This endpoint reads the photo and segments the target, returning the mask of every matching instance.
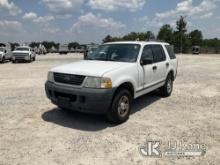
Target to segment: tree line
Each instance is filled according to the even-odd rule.
[[[168,24],[163,25],[160,29],[157,35],[155,35],[152,31],[142,32],[132,32],[121,37],[112,37],[111,35],[107,35],[103,40],[103,43],[117,41],[133,41],[137,40],[141,41],[156,40],[167,42],[173,45],[176,53],[191,53],[192,47],[195,46],[200,46],[201,48],[201,52],[206,53],[220,53],[220,41],[218,38],[210,39],[203,39],[203,35],[201,30],[196,29],[192,31],[188,32],[187,27],[187,22],[185,18],[186,17],[181,16],[179,20],[176,21],[176,29],[174,29]]]

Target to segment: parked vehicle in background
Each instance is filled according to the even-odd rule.
[[[60,44],[59,47],[59,54],[68,54],[69,51],[68,44]]]
[[[36,60],[36,55],[34,51],[32,50],[33,49],[27,46],[20,46],[22,47],[18,47],[13,51],[12,56],[12,62],[14,63],[18,61],[24,61],[31,62]]]
[[[117,123],[122,123],[128,119],[131,111],[132,104],[132,100],[159,88],[162,96],[166,97],[171,95],[173,88],[173,81],[175,80],[177,73],[177,61],[172,47],[168,43],[156,42],[135,42],[119,42],[107,43],[100,46],[84,60],[51,69],[48,74],[48,80],[45,85],[47,97],[56,105],[62,109],[69,109],[89,113],[105,114],[110,121]]]
[[[8,60],[11,60],[12,54],[11,49],[11,45],[8,43],[0,43],[0,62],[3,63]]]
[[[192,49],[192,53],[194,54],[198,54],[196,55],[200,54],[200,46],[193,46]]]

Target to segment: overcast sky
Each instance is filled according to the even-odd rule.
[[[108,34],[115,36],[125,34],[132,31],[142,32],[150,30],[157,33],[162,24],[171,24],[175,29],[175,23],[181,14],[182,15],[187,16],[188,26],[189,30],[198,29],[202,30],[205,38],[212,38],[216,37],[220,38],[220,0],[0,0],[0,41],[7,42],[5,41],[18,42],[35,41],[52,40],[63,43],[71,41],[77,41],[81,43],[86,43],[95,42],[100,43],[103,38]]]

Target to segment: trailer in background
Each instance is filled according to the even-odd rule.
[[[68,54],[69,51],[68,44],[60,44],[59,47],[59,54]]]

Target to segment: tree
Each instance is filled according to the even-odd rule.
[[[158,33],[157,39],[170,43],[173,43],[173,30],[171,26],[167,24],[163,25],[160,29]]]
[[[38,42],[32,42],[28,45],[32,48],[39,47],[40,43]]]
[[[108,35],[103,39],[103,43],[111,42],[112,41],[112,37],[109,35]]]
[[[19,46],[19,43],[11,43],[10,42],[12,51],[16,49],[15,48]]]
[[[132,32],[128,34],[124,36],[123,35],[123,40],[132,41],[134,41],[141,38],[138,38],[141,36],[139,34],[135,32]]]
[[[137,40],[142,41],[150,40],[151,39],[155,39],[155,36],[153,32],[149,31],[148,31],[144,33],[142,32],[140,33],[132,32],[124,36],[123,36],[122,40],[133,41]]]
[[[175,37],[177,44],[178,42],[179,39],[179,47],[180,53],[183,53],[183,50],[186,50],[186,46],[187,38],[186,34],[187,30],[186,25],[187,27],[187,21],[186,23],[185,17],[181,16],[179,20],[176,23],[176,28],[177,30],[175,34],[177,35]],[[178,38],[179,36],[179,38],[178,40]]]
[[[149,31],[147,31],[146,34],[146,39],[144,40],[150,40],[155,39],[155,36],[153,32]]]
[[[53,47],[55,47],[57,50],[59,46],[59,44],[51,41],[44,41],[40,44],[44,45],[47,50],[49,50]]]
[[[77,49],[76,48],[80,46],[81,45],[77,42],[72,42],[68,44],[69,51],[71,48]]]
[[[191,44],[192,46],[197,45],[201,45],[202,43],[203,36],[201,31],[197,30],[194,30],[190,32],[189,35],[191,42]]]

